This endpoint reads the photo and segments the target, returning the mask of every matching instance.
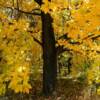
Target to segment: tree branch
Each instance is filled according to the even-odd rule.
[[[34,41],[40,45],[41,47],[43,45],[38,39],[31,34],[33,32],[29,31],[28,31],[32,37]]]
[[[35,2],[41,6],[42,2],[42,0],[34,0]]]
[[[92,35],[89,35],[83,38],[82,40],[85,40],[93,36],[95,34],[90,34]]]
[[[74,51],[72,52],[76,52],[82,54],[80,51],[77,51],[73,49],[69,48],[64,48],[63,46],[59,46],[55,49],[57,50],[57,55],[59,55],[64,52],[66,51],[70,52]]]
[[[34,12],[37,10],[41,11],[40,10],[41,9],[37,9],[37,8],[32,10],[31,12],[24,11],[18,8],[13,7],[9,7],[8,5],[8,7],[0,5],[2,7],[7,9],[11,9],[13,12],[13,10],[17,10],[17,11],[25,14],[29,14],[34,15],[41,16],[41,12],[40,13],[38,12]]]
[[[39,40],[34,37],[33,38],[35,42],[37,42],[41,47],[42,45],[42,44]]]
[[[100,37],[100,35],[97,35],[91,38],[92,39],[94,40]]]
[[[36,15],[41,16],[41,13],[35,12],[33,12],[34,10],[35,11],[37,9],[33,9],[32,11],[32,12],[22,11],[24,10],[19,9],[19,8],[7,7],[6,8],[14,10],[18,10],[16,11],[26,14]]]

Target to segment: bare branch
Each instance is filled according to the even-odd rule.
[[[2,8],[11,9],[11,11],[16,10],[19,12],[26,14],[37,15],[37,16],[41,16],[41,12],[38,8],[37,10],[37,8],[32,10],[31,12],[25,11],[15,7],[5,6],[0,5]],[[36,12],[38,9],[40,12]]]
[[[42,44],[39,40],[34,37],[33,38],[35,42],[37,42],[41,47],[42,45]]]
[[[92,39],[94,40],[100,37],[100,35],[97,35],[91,38]]]
[[[32,35],[34,34],[31,34],[33,32],[29,31],[28,31],[30,34],[35,42],[37,42],[41,47],[42,45],[42,44],[37,38]]]
[[[85,40],[93,36],[95,34],[90,34],[92,35],[89,35],[83,38],[82,40]]]
[[[41,6],[42,2],[42,0],[34,0],[35,2]]]
[[[21,9],[9,7],[7,7],[5,8],[16,10],[19,12],[26,14],[36,15],[40,16],[41,14],[42,13],[34,12],[33,11],[35,11],[35,9],[33,9],[32,12],[29,12],[21,10]]]

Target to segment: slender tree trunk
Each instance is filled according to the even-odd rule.
[[[45,14],[44,12],[41,12],[42,28],[42,36],[43,52],[43,93],[47,96],[52,94],[55,89],[57,74],[57,57],[55,44],[55,40],[54,31],[52,25],[53,20],[49,13]],[[44,0],[35,0],[40,6],[42,5],[43,1]],[[52,0],[48,0],[50,1]]]
[[[57,57],[56,53],[55,40],[54,31],[52,25],[53,20],[49,13],[45,14],[44,12],[41,13],[42,25],[42,34],[43,50],[43,93],[47,96],[52,94],[55,89],[56,82],[57,72]]]

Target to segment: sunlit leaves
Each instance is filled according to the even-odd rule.
[[[59,10],[67,8],[69,5],[68,0],[53,0],[51,1],[47,0],[43,0],[43,3],[41,7],[42,8],[40,9],[46,13],[50,13],[55,12]]]
[[[2,58],[4,61],[2,60],[0,63],[0,68],[2,72],[1,74],[3,78],[4,79],[0,81],[0,83],[2,82],[0,90],[0,94],[3,94],[2,91],[6,91],[6,87],[5,89],[6,84],[3,84],[3,82],[7,82],[9,81],[8,87],[13,90],[17,93],[19,92],[28,93],[31,88],[31,86],[29,82],[30,70],[32,65],[31,64],[32,55],[33,45],[33,40],[30,34],[27,32],[28,24],[25,20],[21,20],[17,21],[14,20],[10,21],[5,18],[6,21],[4,22],[1,22],[1,29],[2,27],[0,34],[0,50],[2,50]],[[3,19],[1,20],[3,21]]]
[[[55,4],[56,3],[50,2],[47,0],[43,0],[43,4],[44,3],[41,7],[42,8],[40,9],[46,13],[50,13],[50,11],[55,11],[57,9],[57,5]]]
[[[86,70],[85,69],[87,64],[86,60],[90,60],[92,63],[90,67],[90,69],[88,69],[88,82],[92,84],[95,82],[96,84],[100,83],[100,72],[99,68],[100,66],[99,62],[100,57],[97,56],[100,55],[96,52],[100,52],[100,37],[98,37],[100,34],[100,0],[72,0],[69,3],[70,0],[43,0],[43,3],[40,8],[40,6],[36,4],[34,0],[20,0],[19,5],[19,10],[28,11],[26,12],[31,12],[35,11],[32,9],[37,8],[44,12],[45,14],[49,13],[52,17],[53,19],[53,23],[52,23],[57,41],[57,46],[63,46],[61,47],[66,48],[73,53],[73,54],[72,67],[73,65],[72,72],[73,76],[77,76],[75,75],[80,71]],[[27,14],[26,15],[24,11],[17,21],[12,19],[13,16],[8,16],[7,18],[7,8],[5,7],[11,7],[11,11],[18,6],[16,0],[14,0],[14,4],[13,5],[12,0],[1,0],[0,5],[0,50],[2,51],[0,56],[2,60],[0,62],[0,70],[1,68],[0,76],[2,76],[2,78],[0,78],[0,93],[3,94],[2,91],[6,92],[5,91],[5,84],[3,84],[4,81],[8,82],[9,81],[8,87],[13,90],[17,93],[21,92],[25,93],[29,93],[29,90],[32,88],[30,84],[30,75],[33,71],[34,73],[34,78],[37,78],[38,69],[40,68],[42,62],[39,63],[40,57],[41,55],[38,53],[41,52],[40,48],[34,42],[32,36],[38,38],[41,42],[41,35],[40,35],[42,31],[41,28],[41,24],[40,17],[35,17],[32,15]],[[66,38],[59,38],[64,35],[66,36]],[[39,23],[34,23],[35,21],[39,21]],[[99,94],[100,90],[98,87],[98,92]],[[78,69],[79,71],[75,70]],[[80,54],[78,55],[75,54]]]
[[[21,92],[21,93],[29,93],[29,91],[32,88],[31,85],[29,84],[29,74],[31,74],[29,73],[29,69],[26,66],[24,67],[24,66],[18,66],[18,65],[16,66],[16,70],[14,69],[14,70],[12,70],[12,72],[10,74],[11,79],[10,79],[9,88],[15,91],[15,93]],[[25,67],[26,67],[26,68]]]
[[[74,52],[76,52],[75,51],[79,53],[83,56],[82,59],[85,56],[89,58],[87,59],[91,61],[90,67],[92,67],[88,69],[88,82],[93,85],[93,84],[97,85],[98,83],[100,87],[100,70],[99,66],[100,67],[98,59],[100,59],[99,57],[99,53],[98,53],[100,50],[100,44],[97,43],[100,43],[99,36],[100,34],[99,28],[100,24],[100,18],[99,14],[100,8],[98,5],[100,5],[100,1],[92,0],[72,0],[71,3],[71,10],[70,8],[71,14],[71,18],[70,20],[65,22],[62,27],[62,31],[59,33],[65,34],[65,32],[69,39],[71,40],[63,39],[58,40],[58,45],[63,46],[70,49]],[[72,72],[74,75],[75,77],[75,72],[77,76],[77,70],[75,70],[79,68],[73,68],[74,70]],[[73,66],[75,67],[75,65],[77,66],[80,64],[75,64],[76,60],[77,62],[77,57],[75,57],[75,61],[72,62],[74,62]],[[98,94],[100,94],[99,91],[99,87],[97,87]],[[81,70],[83,64],[81,64],[80,67],[79,67]],[[98,38],[93,38],[97,36],[98,36]],[[80,63],[82,62],[80,58]],[[77,43],[78,41],[78,45]],[[66,28],[63,28],[64,27]]]

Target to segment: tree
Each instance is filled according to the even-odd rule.
[[[57,57],[56,53],[55,40],[53,26],[52,27],[53,20],[50,14],[48,13],[46,14],[45,12],[41,11],[40,16],[41,16],[42,24],[42,41],[41,45],[43,49],[43,92],[45,95],[49,95],[52,94],[55,89],[56,82],[57,72]],[[13,12],[14,15],[13,15],[16,19],[16,16],[18,21],[18,17],[20,17],[19,13],[34,14],[32,15],[36,14],[34,13],[25,12],[19,9],[19,5],[17,5],[17,8],[14,8],[16,12]],[[41,6],[43,2],[42,0],[36,0],[37,3]],[[40,45],[40,42],[36,39],[33,37],[35,41],[39,43]],[[21,2],[17,0],[16,2],[18,3]],[[12,10],[13,10],[12,8],[8,7],[9,8]],[[17,16],[16,14],[17,11]]]
[[[100,25],[99,17],[100,19],[99,12],[99,7],[100,1],[92,0],[90,2],[87,0],[36,0],[28,0],[30,1],[24,0],[1,0],[0,5],[0,11],[4,14],[0,14],[0,19],[2,23],[1,27],[1,29],[3,25],[4,27],[1,32],[2,41],[5,40],[6,42],[2,47],[5,51],[4,45],[6,48],[6,44],[9,48],[11,47],[15,40],[19,40],[14,37],[15,39],[13,40],[13,35],[9,34],[10,33],[14,34],[15,32],[20,37],[20,34],[17,33],[26,33],[21,36],[22,37],[20,42],[23,44],[18,43],[24,46],[19,46],[24,48],[25,46],[24,52],[29,51],[28,47],[30,48],[30,46],[28,46],[28,42],[30,43],[31,37],[30,37],[31,35],[34,40],[34,41],[38,43],[42,47],[43,51],[43,93],[46,95],[50,95],[55,91],[55,87],[57,79],[57,55],[65,51],[69,51],[71,53],[78,53],[85,56],[89,53],[90,54],[93,52],[97,53],[96,54],[100,53],[100,47],[97,42],[100,38],[100,28],[99,23]],[[42,28],[39,25],[36,30],[33,26],[35,25],[34,21],[33,20],[33,16],[37,16],[36,17],[39,21],[41,16]],[[34,33],[38,33],[40,32],[42,34],[41,37],[40,41],[36,38]],[[11,83],[10,88],[14,90],[14,86],[13,88]],[[31,86],[27,84],[27,86],[30,90]],[[9,58],[5,57],[8,62],[9,62]],[[22,41],[26,41],[27,40],[26,36],[28,39],[27,43]],[[22,88],[20,91],[16,90],[18,91],[16,92],[22,92]],[[26,49],[25,44],[26,43],[27,44],[27,48]],[[25,92],[29,92],[26,88]],[[38,32],[37,30],[42,30],[42,33],[41,31]],[[16,51],[19,50],[15,48],[14,50]],[[96,3],[97,1],[97,5],[95,5]],[[11,80],[10,78],[7,80]],[[7,53],[9,52],[4,51]],[[33,43],[32,40],[31,43]],[[7,45],[9,45],[10,42],[10,46]],[[20,60],[19,63],[21,63]]]
[[[49,95],[52,94],[55,89],[56,82],[57,72],[57,56],[56,52],[55,39],[54,33],[53,26],[52,27],[53,20],[50,14],[48,13],[44,14],[46,13],[42,11],[41,13],[42,27],[42,39],[43,55],[43,92],[45,95]],[[41,0],[37,2],[40,6],[42,5],[43,1]]]

